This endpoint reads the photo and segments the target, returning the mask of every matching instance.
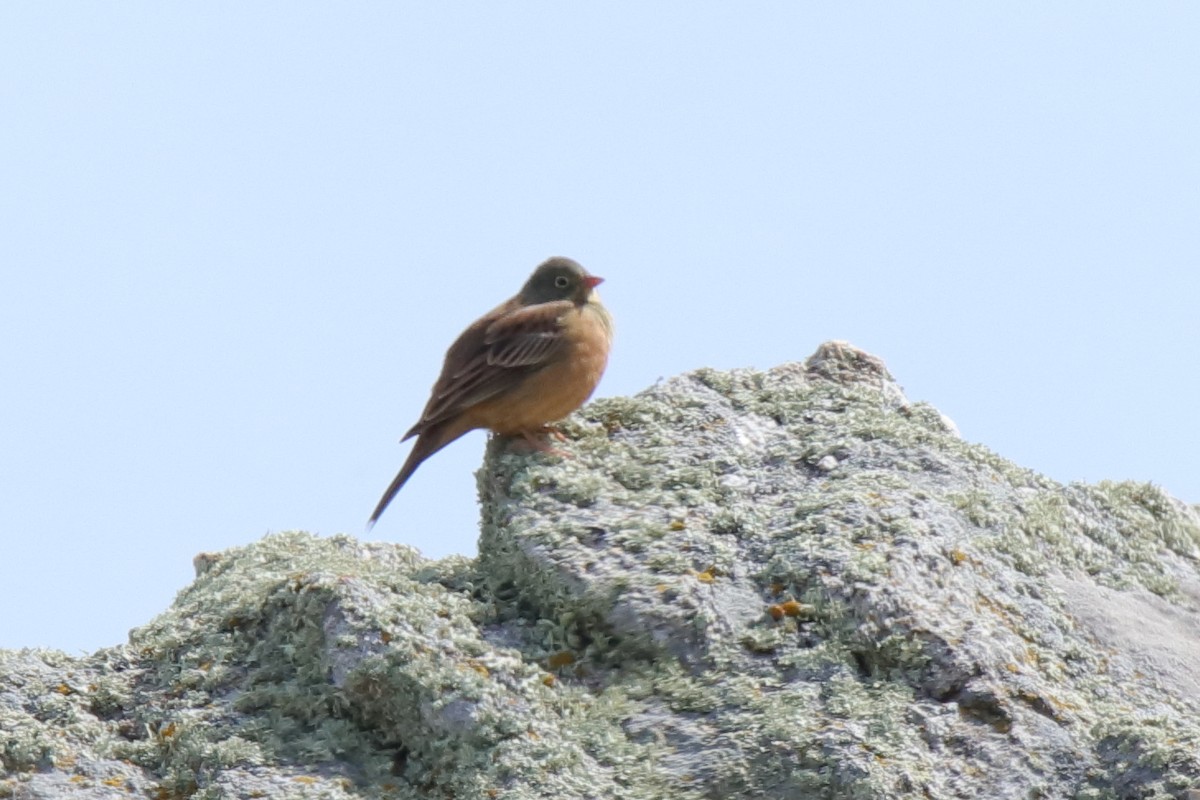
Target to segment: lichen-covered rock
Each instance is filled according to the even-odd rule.
[[[130,644],[80,658],[40,651],[0,652],[0,798],[395,798],[1188,798],[1200,784],[1200,516],[1150,485],[1059,485],[961,440],[952,424],[927,405],[909,403],[877,358],[832,342],[808,360],[764,372],[704,370],[664,382],[637,397],[594,402],[566,424],[572,458],[518,453],[495,441],[479,477],[483,517],[479,558],[428,561],[406,546],[285,533],[230,552],[197,557],[197,577],[167,612],[131,635]]]

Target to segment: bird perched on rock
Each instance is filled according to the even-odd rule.
[[[424,460],[472,429],[484,428],[504,436],[521,436],[540,450],[548,449],[540,437],[555,431],[547,425],[577,410],[591,396],[605,369],[613,331],[612,319],[594,288],[602,281],[571,259],[554,256],[538,266],[517,294],[471,324],[447,350],[443,368],[419,421],[400,440],[418,437],[412,451],[371,515],[368,528],[375,523],[404,484]]]

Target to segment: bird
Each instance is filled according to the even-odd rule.
[[[595,390],[606,367],[613,334],[613,319],[601,302],[596,288],[603,280],[567,257],[550,257],[535,269],[518,293],[469,325],[447,350],[442,369],[418,422],[400,440],[417,439],[401,469],[383,494],[366,526],[369,531],[422,462],[471,430],[483,428],[501,436],[521,437],[538,450],[555,452],[543,442],[547,434],[562,436],[551,425],[582,406]]]

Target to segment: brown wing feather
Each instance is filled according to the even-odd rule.
[[[563,330],[559,319],[574,306],[570,301],[558,301],[528,306],[516,306],[510,301],[470,326],[450,348],[440,376],[419,422],[405,435],[404,440],[456,416],[469,408],[516,386],[528,374],[546,363],[563,344]]]
[[[560,319],[575,306],[570,301],[564,300],[523,307],[498,319],[487,328],[484,341],[488,346],[487,361],[489,365],[500,367],[540,366],[550,359],[563,344],[564,332]]]

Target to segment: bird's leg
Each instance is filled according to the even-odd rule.
[[[569,441],[568,437],[556,427],[550,424],[544,424],[541,428],[539,432],[547,436],[551,436],[557,439],[561,442],[565,442]]]
[[[561,441],[567,441],[567,437],[556,429],[548,425],[544,425],[539,428],[522,431],[518,434],[524,443],[533,450],[565,458],[571,458],[570,454],[555,448],[547,443],[546,436],[553,436]]]

